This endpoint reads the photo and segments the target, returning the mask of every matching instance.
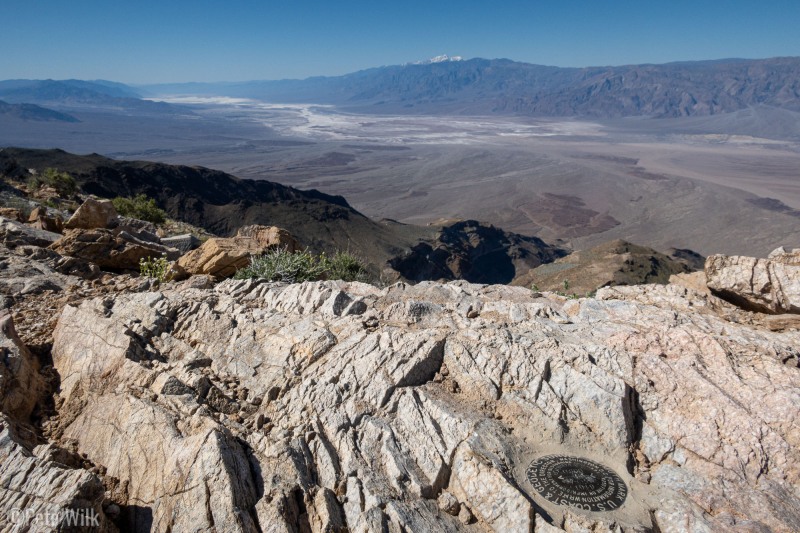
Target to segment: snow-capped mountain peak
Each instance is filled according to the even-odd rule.
[[[462,61],[463,60],[462,56],[449,56],[446,54],[442,54],[429,59],[415,62],[412,64],[418,65],[438,63]]]

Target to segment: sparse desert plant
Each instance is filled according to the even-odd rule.
[[[298,252],[291,252],[285,249],[275,249],[252,259],[250,265],[238,271],[234,277],[240,279],[260,278],[272,281],[281,281],[291,283],[295,283],[325,279],[332,279],[348,281],[368,281],[368,274],[366,268],[356,257],[348,252],[337,252],[330,257],[325,254],[314,255],[308,249]]]
[[[292,283],[317,280],[321,278],[325,271],[318,258],[307,250],[296,252],[291,252],[286,249],[275,249],[252,259],[250,265],[238,271],[235,275],[235,279],[261,278],[271,281],[282,281]]]
[[[367,282],[369,279],[368,271],[362,261],[350,252],[337,251],[334,255],[329,257],[324,254],[320,256],[320,262],[324,265],[325,269],[326,278],[332,280],[355,281]]]
[[[32,176],[28,181],[28,186],[32,191],[37,190],[43,186],[49,186],[56,190],[59,195],[65,197],[69,197],[73,195],[77,192],[77,184],[74,178],[68,173],[59,171],[54,168],[47,168],[39,174]]]
[[[176,272],[172,268],[170,263],[165,256],[162,256],[157,258],[149,257],[140,259],[139,267],[141,276],[156,280],[159,283],[164,283],[172,280]]]
[[[128,197],[117,197],[112,200],[112,203],[119,214],[126,217],[134,218],[150,222],[156,224],[163,224],[166,220],[166,212],[158,207],[154,199],[150,198],[143,194],[139,194],[132,198]]]

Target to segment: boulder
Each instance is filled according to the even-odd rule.
[[[114,227],[120,227],[132,233],[135,231],[143,231],[155,235],[157,234],[158,228],[151,222],[129,217],[119,216]]]
[[[165,237],[161,239],[161,243],[165,245],[179,250],[184,254],[199,247],[203,243],[200,239],[191,234],[183,234],[170,237]]]
[[[141,240],[152,242],[159,244],[163,244],[157,233],[158,231],[155,225],[149,222],[133,218],[120,216],[112,225],[116,230],[125,231],[130,234]],[[168,247],[175,248],[175,247],[167,244]]]
[[[747,310],[771,314],[800,313],[800,248],[789,252],[781,248],[771,253],[769,258],[765,259],[737,256],[713,255],[707,259],[705,267],[708,288],[716,295]]]
[[[110,200],[100,200],[90,197],[84,201],[81,205],[64,225],[64,229],[98,229],[114,227],[117,223],[118,215],[115,208]]]
[[[66,230],[63,237],[51,245],[51,249],[63,256],[75,257],[95,264],[102,268],[117,271],[138,271],[140,259],[153,258],[164,256],[169,260],[175,260],[180,255],[180,251],[151,242],[141,240],[123,230],[118,228],[113,230],[105,229],[78,229]]]
[[[237,237],[243,237],[252,239],[259,245],[269,249],[278,248],[285,249],[292,253],[301,249],[298,241],[286,230],[275,226],[250,225],[241,227],[237,233]]]
[[[211,275],[221,278],[232,276],[236,271],[247,266],[250,262],[251,257],[260,255],[272,249],[287,247],[291,252],[299,248],[296,240],[287,232],[279,228],[260,226],[249,226],[244,228],[243,233],[232,238],[210,238],[198,248],[182,256],[177,262],[178,278],[184,278],[190,275],[205,274]]]

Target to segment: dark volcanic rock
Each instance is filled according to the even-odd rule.
[[[547,244],[540,239],[507,232],[490,225],[485,225],[473,220],[467,220],[444,227],[432,242],[423,242],[413,247],[410,252],[389,260],[389,265],[410,281],[463,279],[475,283],[508,283],[520,274],[564,255],[565,251]]]

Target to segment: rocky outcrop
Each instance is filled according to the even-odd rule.
[[[112,495],[122,510],[117,524],[124,531],[208,530],[231,531],[488,531],[797,531],[800,527],[800,434],[797,430],[800,332],[788,330],[778,333],[721,315],[743,311],[683,287],[654,285],[601,289],[593,299],[570,300],[517,287],[471,285],[466,282],[397,284],[382,290],[359,283],[324,282],[284,285],[247,280],[100,298],[64,309],[54,335],[53,362],[61,378],[59,417],[50,423],[53,442],[71,444],[126,489]],[[598,461],[618,474],[628,490],[621,508],[599,514],[549,502],[530,482],[525,471],[535,458],[552,454],[576,455]]]
[[[199,247],[203,243],[197,237],[191,234],[183,234],[162,238],[161,243],[172,248],[178,249],[182,253],[184,254]]]
[[[100,268],[118,271],[138,271],[140,259],[153,258],[164,256],[170,260],[175,260],[180,255],[179,251],[153,242],[142,240],[120,228],[113,229],[66,230],[63,236],[49,248],[63,256],[74,257],[97,264]]]
[[[237,237],[250,238],[258,244],[266,248],[278,248],[285,249],[290,252],[300,251],[301,247],[300,244],[287,230],[274,226],[251,225],[241,227],[237,232]]]
[[[20,340],[15,331],[11,313],[7,310],[0,310],[0,412],[19,420],[27,421],[36,405],[44,394],[45,390],[45,383],[39,372],[39,363],[26,347]]]
[[[686,273],[691,270],[690,263],[697,260],[697,255],[688,250],[675,250],[676,256],[671,257],[650,248],[636,245],[623,240],[614,240],[587,250],[578,251],[549,263],[540,266],[515,279],[513,285],[533,287],[541,290],[562,292],[566,294],[587,295],[602,287],[651,283],[667,284],[671,275]],[[677,255],[688,259],[677,259]]]
[[[141,240],[158,244],[163,244],[168,247],[172,248],[172,246],[163,243],[157,233],[157,229],[153,223],[128,217],[119,217],[113,224],[115,231],[124,231]]]
[[[109,533],[118,531],[108,517],[103,507],[105,486],[97,476],[81,468],[72,468],[47,456],[53,448],[42,444],[31,450],[13,428],[13,423],[0,413],[0,514],[3,531],[15,532],[30,531],[95,531],[99,533]]]
[[[773,314],[788,313],[800,313],[800,248],[789,252],[779,247],[766,259],[736,256],[713,255],[707,259],[705,269],[708,287],[713,293],[746,309]]]
[[[38,361],[23,344],[17,335],[9,312],[3,309],[0,313],[0,523],[3,531],[60,531],[93,530],[103,532],[117,531],[104,514],[105,487],[97,476],[76,465],[69,466],[63,463],[71,454],[52,445],[37,445],[36,435],[29,424],[31,415],[39,402],[43,400],[47,387],[41,375]],[[68,529],[69,525],[90,526],[82,529]]]
[[[48,213],[46,208],[40,206],[35,208],[34,208],[28,218],[28,224],[40,229],[55,233],[61,233],[63,230],[63,220],[58,216],[50,216]]]
[[[4,207],[0,207],[0,217],[6,218],[15,221],[20,222],[24,221],[22,213],[20,209],[16,208]]]
[[[14,297],[32,294],[39,294],[45,291],[60,291],[76,282],[58,272],[55,268],[69,268],[69,260],[49,250],[31,246],[18,246],[12,250],[0,244],[0,295]],[[35,261],[31,256],[40,259]]]
[[[110,228],[116,225],[118,217],[117,211],[110,200],[99,200],[91,197],[86,199],[64,225],[65,229],[87,229]]]
[[[0,243],[10,248],[27,245],[45,247],[51,244],[61,238],[60,234],[35,228],[7,218],[0,217]]]
[[[531,269],[565,255],[565,250],[549,245],[540,239],[507,232],[499,228],[472,220],[466,220],[443,226],[432,241],[419,243],[401,255],[391,258],[388,262],[391,267],[406,279],[411,281],[464,279],[474,283],[507,283]]]
[[[241,233],[231,238],[210,238],[198,248],[182,256],[176,263],[177,279],[185,278],[191,275],[210,275],[223,278],[232,276],[236,271],[249,265],[251,257],[260,255],[272,249],[279,248],[286,248],[292,251],[299,249],[299,244],[287,231],[277,227],[249,226],[242,229]]]

